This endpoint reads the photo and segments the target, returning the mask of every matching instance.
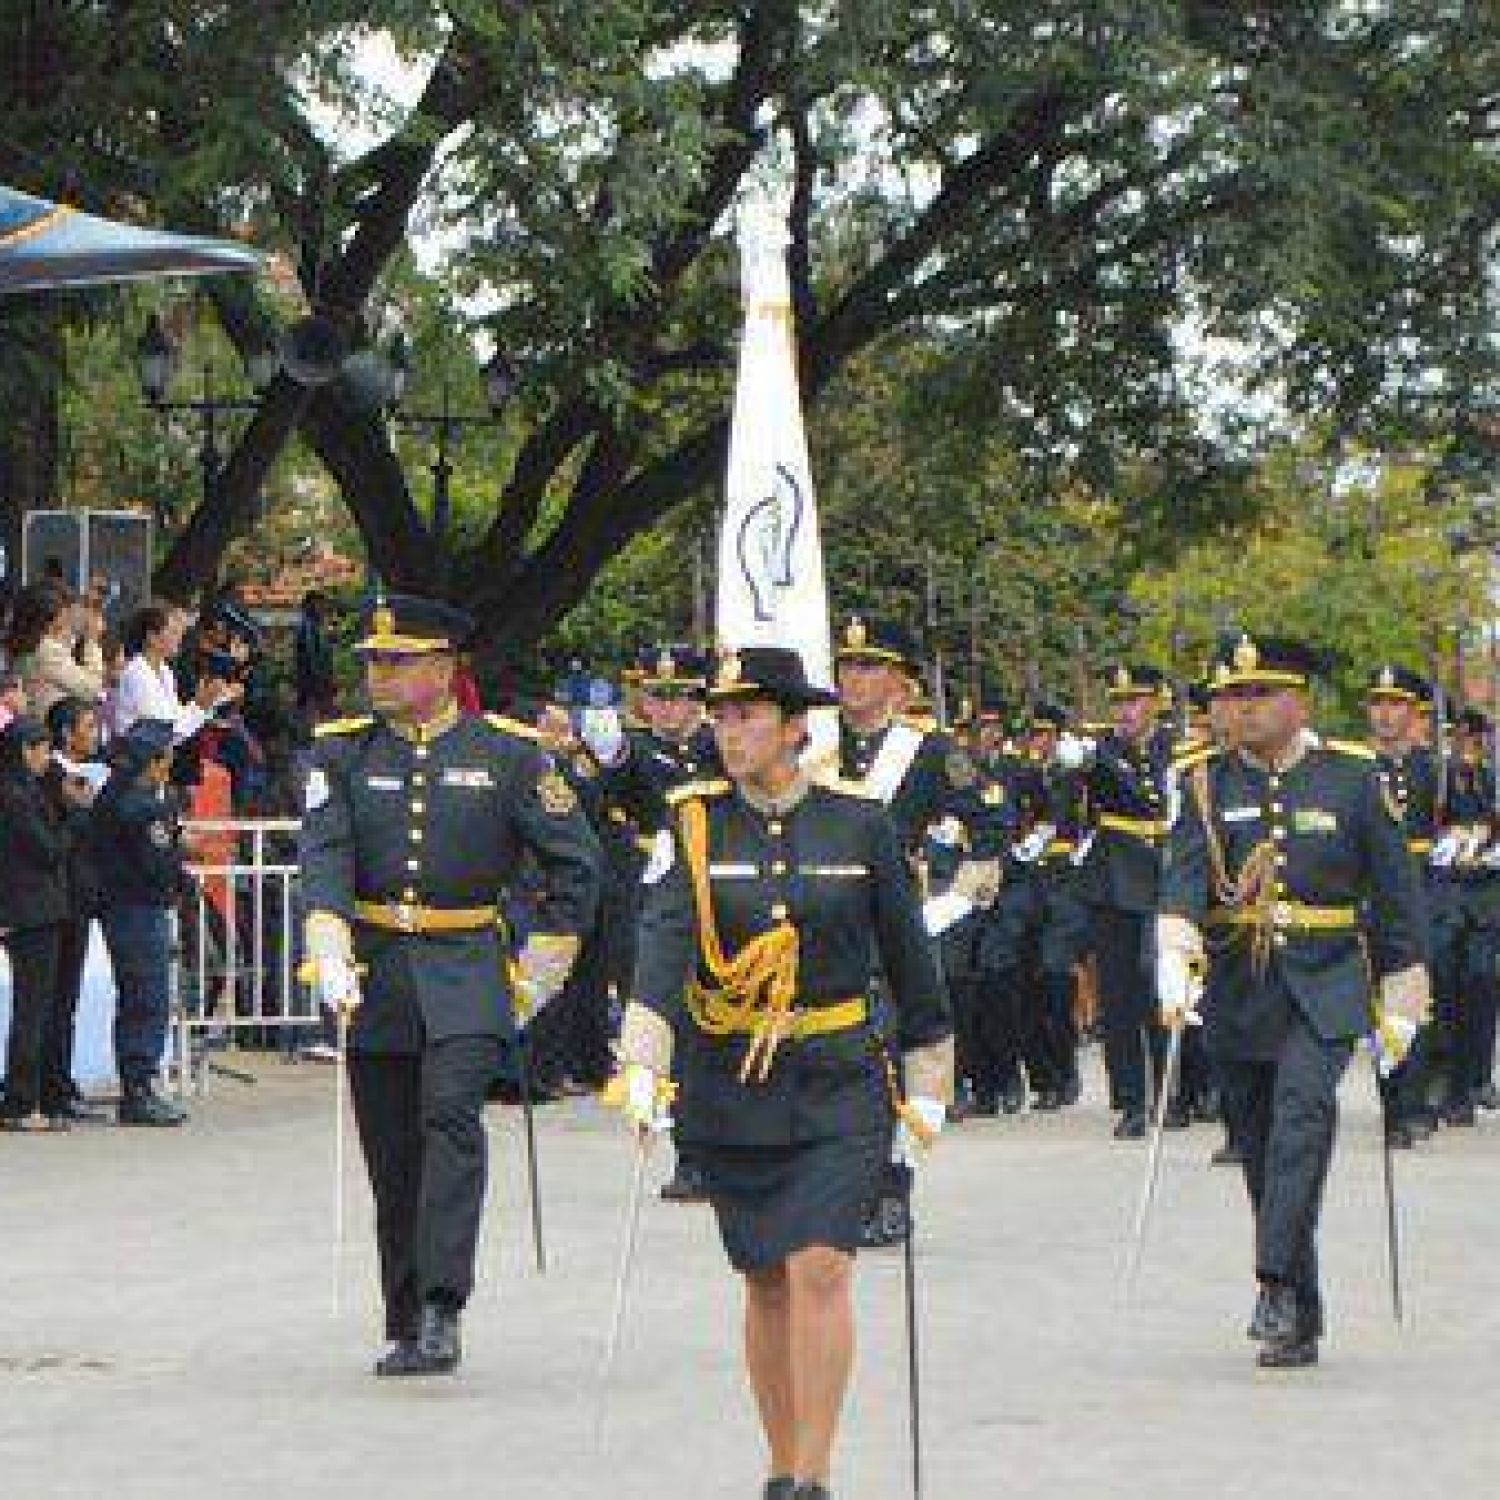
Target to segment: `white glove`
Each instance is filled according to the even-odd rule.
[[[665,1133],[672,1128],[673,1122],[667,1102],[671,1090],[662,1088],[662,1081],[652,1069],[640,1063],[628,1063],[620,1076],[620,1089],[611,1101],[617,1104],[628,1123],[643,1133]]]
[[[1094,740],[1075,735],[1070,732],[1063,732],[1059,737],[1054,754],[1054,760],[1057,765],[1066,770],[1079,770],[1090,762],[1095,752],[1096,747]]]
[[[305,943],[306,961],[304,973],[320,1006],[339,1012],[357,1007],[362,999],[357,971],[352,951],[349,929],[343,921],[327,913],[313,913],[305,924]]]
[[[915,1167],[921,1152],[931,1147],[941,1133],[946,1120],[946,1108],[938,1099],[917,1096],[908,1099],[903,1107],[895,1129],[891,1158],[893,1163]]]
[[[618,764],[624,753],[625,737],[619,714],[612,708],[591,708],[583,711],[580,720],[579,735],[599,764],[607,768]]]
[[[1412,1020],[1399,1015],[1378,1018],[1376,1031],[1366,1039],[1366,1044],[1374,1057],[1380,1076],[1386,1079],[1405,1061],[1416,1035],[1417,1027]]]
[[[1090,831],[1077,842],[1073,853],[1070,857],[1070,863],[1075,867],[1081,867],[1086,860],[1092,848],[1096,835],[1093,831]]]
[[[1015,846],[1013,852],[1016,859],[1023,863],[1033,863],[1040,859],[1055,835],[1054,825],[1044,823],[1037,826],[1033,832]]]
[[[517,959],[516,985],[527,1008],[526,1020],[532,1019],[561,992],[567,982],[579,950],[580,940],[573,936],[548,934],[534,934],[523,944]]]
[[[1428,862],[1431,867],[1437,869],[1446,869],[1455,863],[1463,849],[1464,841],[1462,833],[1456,829],[1445,834],[1437,841],[1428,857]]]
[[[962,841],[964,834],[963,825],[957,817],[950,814],[932,825],[927,832],[932,842],[946,848],[956,847]]]
[[[1156,982],[1160,1021],[1163,1026],[1174,1030],[1186,1025],[1201,1025],[1201,1019],[1196,1008],[1202,994],[1201,966],[1203,961],[1201,934],[1191,921],[1178,915],[1162,914],[1156,920]]]
[[[939,936],[974,910],[973,902],[960,892],[951,891],[942,895],[929,898],[922,904],[922,918],[924,927],[929,936]]]

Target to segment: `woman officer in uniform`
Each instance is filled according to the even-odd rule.
[[[700,1155],[726,1253],[746,1284],[746,1362],[771,1456],[767,1500],[826,1500],[833,1442],[853,1359],[852,1265],[863,1205],[874,1195],[887,1157],[892,1109],[902,1114],[901,1150],[913,1134],[929,1141],[941,1127],[952,1083],[952,1024],[913,886],[886,809],[877,801],[808,779],[800,764],[810,708],[833,705],[834,695],[809,685],[798,653],[777,647],[725,652],[707,697],[727,780],[692,783],[672,794],[673,818],[649,866],[635,989],[620,1041],[626,1114],[642,1129],[655,1124],[670,1075],[674,1020],[685,1048],[675,1109],[678,1133]],[[903,1103],[870,1018],[867,987],[874,947],[899,1016],[908,1093]]]

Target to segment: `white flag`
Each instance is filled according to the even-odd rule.
[[[797,649],[811,681],[825,687],[833,684],[827,591],[819,526],[799,391],[786,248],[789,242],[785,211],[754,198],[741,211],[740,234],[745,317],[729,451],[726,503],[719,540],[716,612],[716,637],[722,646],[778,645]]]

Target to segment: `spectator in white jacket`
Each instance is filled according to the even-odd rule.
[[[73,599],[65,585],[45,581],[24,587],[17,596],[10,632],[10,654],[23,675],[31,713],[43,718],[54,703],[68,696],[97,704],[105,686],[100,642],[105,628],[101,612]]]
[[[236,698],[240,690],[220,676],[201,676],[192,699],[184,704],[179,698],[171,662],[179,652],[190,617],[186,611],[165,601],[154,601],[141,608],[132,619],[125,633],[126,665],[113,694],[112,733],[123,736],[139,720],[163,720],[173,724],[176,744],[183,744],[197,734],[219,706]]]

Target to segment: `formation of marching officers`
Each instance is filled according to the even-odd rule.
[[[1268,1368],[1312,1364],[1325,1324],[1315,1227],[1334,1140],[1336,1086],[1361,1040],[1379,1053],[1393,1145],[1492,1105],[1500,867],[1486,722],[1472,710],[1435,736],[1424,682],[1394,665],[1370,680],[1371,748],[1322,740],[1309,725],[1312,655],[1293,643],[1239,636],[1225,642],[1197,701],[1195,734],[1173,733],[1170,685],[1157,669],[1125,665],[1108,679],[1109,723],[1075,726],[1061,706],[1037,702],[1019,724],[982,712],[956,736],[913,714],[923,675],[914,642],[898,628],[855,617],[839,632],[834,695],[811,685],[795,652],[745,648],[715,657],[667,646],[646,656],[625,711],[591,701],[540,727],[458,714],[453,663],[466,621],[418,599],[378,600],[364,642],[374,714],[322,728],[306,789],[303,861],[310,956],[324,1002],[354,1011],[350,1063],[361,1138],[375,1193],[390,1345],[378,1373],[417,1376],[455,1369],[485,1173],[479,1112],[521,1008],[586,984],[608,998],[620,1069],[614,1096],[644,1133],[675,1121],[678,1167],[666,1196],[712,1203],[730,1263],[746,1280],[748,1369],[767,1434],[774,1496],[825,1496],[852,1343],[849,1267],[856,1248],[906,1239],[914,1139],[930,1143],[949,1120],[1078,1102],[1080,1031],[1100,1037],[1117,1138],[1142,1138],[1157,1104],[1167,1125],[1224,1119],[1224,1158],[1242,1163],[1256,1223],[1254,1334]],[[526,933],[505,931],[519,868],[531,870]]]

